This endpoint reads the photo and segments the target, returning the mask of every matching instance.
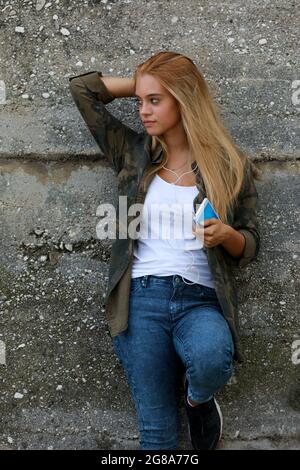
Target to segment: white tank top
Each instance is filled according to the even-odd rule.
[[[205,252],[203,251],[201,242],[192,232],[193,201],[198,192],[197,186],[181,186],[170,184],[156,174],[148,189],[143,206],[143,210],[140,219],[140,230],[139,237],[134,243],[134,257],[131,276],[133,278],[149,274],[160,276],[166,276],[176,274],[180,275],[191,282],[214,288],[214,283]]]

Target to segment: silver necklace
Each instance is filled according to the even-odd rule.
[[[184,163],[183,165],[178,168],[171,168],[173,169],[165,167],[163,168],[166,168],[168,171],[168,169],[172,171],[172,170],[176,170],[176,171],[180,169],[184,166],[185,166],[188,160],[188,158]]]

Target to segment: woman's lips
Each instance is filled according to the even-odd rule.
[[[156,123],[153,121],[145,121],[144,124],[146,126],[150,126]]]

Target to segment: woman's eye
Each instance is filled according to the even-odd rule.
[[[152,104],[157,104],[158,100],[159,99],[154,98],[150,98],[152,99],[150,100]],[[136,100],[138,106],[141,106],[142,105],[142,101],[138,100]]]

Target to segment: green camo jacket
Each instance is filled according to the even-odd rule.
[[[146,194],[141,188],[142,177],[149,165],[155,165],[162,161],[163,155],[160,145],[151,153],[151,136],[144,132],[139,133],[128,127],[115,117],[104,106],[115,99],[101,79],[102,72],[94,71],[77,76],[69,77],[69,83],[72,96],[81,114],[98,145],[102,156],[108,160],[116,173],[118,180],[118,188],[119,196],[127,196],[127,207],[134,203],[143,204]],[[234,267],[243,267],[249,264],[258,254],[260,242],[256,212],[256,207],[258,195],[254,183],[249,159],[246,168],[243,184],[235,205],[235,209],[228,214],[228,224],[245,236],[245,245],[243,253],[239,258],[233,257],[220,245],[210,248],[204,247],[215,284],[216,293],[222,309],[223,314],[229,325],[233,336],[235,348],[234,359],[243,363],[243,355],[241,351],[239,325],[237,295],[234,283],[233,271]],[[106,295],[106,314],[109,330],[112,337],[126,330],[128,326],[128,313],[134,240],[128,236],[123,238],[117,235],[112,246],[109,273],[108,289]],[[205,196],[205,188],[201,177],[194,164],[193,168],[196,174],[196,183],[199,193],[194,199],[193,204],[195,212]],[[117,226],[120,234],[124,229],[126,234],[129,223],[136,217],[128,216],[125,226],[120,223],[117,206]]]

